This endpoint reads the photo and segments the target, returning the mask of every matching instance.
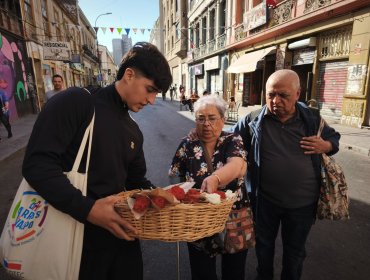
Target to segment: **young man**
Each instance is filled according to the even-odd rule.
[[[256,225],[256,252],[258,263],[258,279],[273,279],[274,271],[273,267],[276,237],[280,226],[283,245],[283,265],[281,279],[289,279],[296,280],[300,279],[306,254],[305,249],[305,244],[312,225],[315,219],[320,180],[320,154],[324,153],[331,155],[339,151],[340,134],[326,124],[320,138],[316,136],[320,121],[319,111],[308,108],[305,104],[298,102],[300,93],[299,77],[294,71],[285,69],[273,73],[268,79],[266,85],[266,105],[259,110],[251,113],[237,123],[233,130],[242,136],[248,155],[248,163],[247,186],[251,188],[252,198],[254,205]]]
[[[100,90],[91,96],[85,89],[71,88],[57,95],[48,102],[38,118],[28,145],[23,165],[23,174],[28,183],[53,206],[85,224],[84,240],[80,272],[80,279],[116,280],[121,279],[143,279],[143,267],[140,243],[127,235],[127,231],[137,231],[134,227],[119,216],[114,210],[113,206],[116,199],[113,195],[125,190],[151,187],[152,183],[145,178],[146,167],[143,149],[143,136],[137,124],[130,116],[128,110],[137,112],[147,105],[154,103],[157,93],[167,91],[172,81],[170,69],[166,59],[153,44],[142,42],[134,45],[123,59],[115,83]],[[85,130],[92,118],[95,110],[95,122],[92,143],[92,151],[88,176],[87,196],[85,197],[70,184],[63,172],[71,169]]]
[[[54,89],[47,92],[46,93],[46,102],[50,100],[52,97],[63,90],[63,79],[61,75],[57,74],[55,74],[54,76],[53,74],[52,81]]]

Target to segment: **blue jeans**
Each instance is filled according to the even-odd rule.
[[[286,280],[295,280],[300,279],[302,273],[303,263],[306,256],[305,245],[311,227],[315,220],[316,207],[316,203],[304,207],[292,209],[279,207],[266,199],[259,195],[257,199],[256,224],[256,252],[258,263],[257,271],[258,275],[257,279],[273,279],[274,270],[273,268],[275,248],[275,240],[281,223],[281,234],[283,246],[283,266],[281,275],[281,279]]]

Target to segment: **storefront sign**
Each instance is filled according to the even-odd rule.
[[[205,71],[217,69],[221,68],[220,67],[220,61],[219,56],[217,56],[204,60],[204,67]]]
[[[359,96],[364,95],[363,89],[366,81],[367,70],[367,65],[363,64],[357,64],[353,65],[349,65],[348,68],[347,76],[346,93],[348,95],[355,95]]]
[[[203,75],[203,64],[197,64],[199,65],[194,65],[193,67],[194,75]]]
[[[246,32],[250,30],[260,26],[266,24],[267,20],[267,13],[266,2],[262,2],[262,3],[253,8],[245,13],[244,14],[243,16],[244,32]]]
[[[69,42],[57,41],[54,42],[50,41],[45,41],[43,44],[44,60],[51,60],[66,61],[70,61],[71,59],[71,51],[70,44]]]

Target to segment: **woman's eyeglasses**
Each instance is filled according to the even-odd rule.
[[[211,117],[207,118],[203,117],[198,117],[197,119],[196,117],[196,121],[198,124],[202,124],[202,125],[206,123],[207,120],[211,125],[214,125],[217,121],[221,119],[220,117]]]

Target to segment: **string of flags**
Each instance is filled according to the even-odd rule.
[[[103,34],[106,34],[107,30],[111,30],[109,31],[113,34],[115,31],[115,30],[117,31],[119,35],[123,32],[121,31],[125,31],[128,36],[131,30],[132,30],[136,35],[138,31],[140,31],[142,35],[143,33],[144,35],[145,31],[152,32],[150,31],[156,28],[150,29],[149,27],[148,29],[144,28],[122,28],[108,27],[110,28],[104,27],[94,27],[95,32],[98,33],[99,29],[102,30]]]

